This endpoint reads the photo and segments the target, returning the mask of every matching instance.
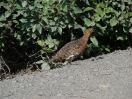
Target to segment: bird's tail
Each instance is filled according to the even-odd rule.
[[[55,57],[53,57],[49,59],[48,62],[53,62],[55,59]]]

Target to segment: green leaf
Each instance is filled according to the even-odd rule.
[[[125,5],[123,3],[121,6],[121,7],[122,12],[125,8]]]
[[[104,49],[108,52],[110,52],[110,49],[107,47]]]
[[[18,20],[13,20],[13,23],[19,24]]]
[[[129,27],[124,26],[123,28],[123,32],[128,33],[129,31]]]
[[[86,30],[86,28],[85,27],[81,27],[81,29],[84,33]]]
[[[6,24],[1,23],[0,22],[0,27],[2,27]]]
[[[27,23],[27,19],[21,19],[19,20],[23,23]]]
[[[62,28],[60,27],[58,27],[58,30],[59,34],[62,34]]]
[[[130,33],[132,33],[132,26],[129,30]]]
[[[4,43],[0,42],[0,47],[5,47]]]
[[[98,42],[95,36],[91,36],[90,39],[95,46],[98,47]]]
[[[19,16],[19,15],[24,13],[24,11],[22,10],[18,10],[17,12],[17,16]]]
[[[54,27],[50,27],[51,31],[51,32],[55,32],[57,28],[58,27],[52,26]]]
[[[78,29],[79,27],[78,23],[76,22],[74,22],[74,26],[73,24],[74,29]]]
[[[41,69],[44,70],[49,70],[50,68],[49,64],[45,62],[41,65]]]
[[[48,10],[47,7],[43,7],[43,11],[44,15],[48,14]]]
[[[98,6],[97,7],[105,8],[103,7],[105,7],[104,3],[100,3],[96,5]]]
[[[6,21],[6,19],[4,15],[1,15],[0,17],[0,21]]]
[[[38,8],[43,8],[43,4],[42,6],[41,4],[37,2],[38,3],[34,3],[34,6]]]
[[[45,44],[44,40],[39,40],[37,41],[38,45],[40,45],[42,48]]]
[[[43,3],[46,3],[50,1],[51,0],[42,0]]]
[[[42,60],[40,60],[34,63],[38,64],[41,64],[45,61]]]
[[[6,11],[5,13],[5,17],[7,18],[12,14],[10,12]]]
[[[95,22],[93,20],[91,23],[91,26],[95,26]]]
[[[38,25],[37,23],[36,28],[41,35],[42,32],[42,27],[39,23]]]
[[[32,32],[35,32],[37,29],[38,31],[41,35],[42,30],[42,26],[40,24],[36,24],[32,26]]]
[[[49,24],[52,26],[56,24],[55,23],[53,20],[49,20]]]
[[[96,23],[96,26],[100,28],[104,34],[105,29],[106,31],[107,25],[104,27],[103,28],[100,24]]]
[[[49,23],[47,17],[42,17],[42,18],[45,22],[47,25]]]
[[[128,12],[128,15],[131,16],[132,16],[132,12]]]
[[[16,38],[16,39],[21,40],[21,35],[18,34]]]
[[[32,10],[36,7],[29,5],[29,9]]]
[[[36,24],[32,26],[32,32],[35,32],[36,30]]]
[[[70,15],[73,19],[74,17],[74,16],[72,12],[70,12]]]
[[[89,0],[85,0],[85,3],[88,5],[90,5],[89,1],[90,2]]]
[[[8,4],[6,4],[3,6],[6,10],[10,10],[10,8]]]
[[[57,21],[58,19],[58,17],[54,17],[54,20]]]
[[[18,5],[17,3],[16,8],[19,10],[23,9],[21,5],[19,3]]]
[[[99,14],[95,14],[94,16],[94,20],[97,22],[101,20],[101,16],[100,18]]]
[[[116,38],[118,39],[116,40],[122,40],[123,42],[124,38],[121,36],[120,36]]]
[[[82,13],[82,10],[78,7],[74,7],[74,9],[73,9],[75,14]]]
[[[99,16],[103,16],[104,14],[101,8],[97,7],[96,10],[97,13],[101,15]]]
[[[23,1],[22,3],[22,7],[26,7],[27,3],[27,1]]]
[[[110,7],[106,8],[104,8],[106,14],[107,13],[114,12],[114,9]]]
[[[50,48],[54,47],[54,43],[53,43],[49,41],[45,41],[45,44],[48,45],[49,49]]]
[[[25,17],[30,16],[26,13],[23,13],[24,18]]]
[[[118,21],[114,18],[113,18],[111,19],[110,20],[110,25],[113,26],[117,25]]]
[[[126,3],[127,1],[129,5],[132,4],[132,1],[130,0],[126,0]]]
[[[79,17],[84,21],[85,25],[90,26],[91,26],[91,21],[87,18],[84,16]]]
[[[72,24],[69,23],[68,26],[69,30],[72,26]]]
[[[132,20],[126,20],[124,24],[123,25],[123,26],[130,27],[131,26],[131,22],[130,21]]]
[[[85,20],[85,23],[88,27],[91,26],[91,21],[87,18],[83,19]]]
[[[21,40],[20,45],[21,46],[26,42],[22,42]]]
[[[87,7],[82,11],[84,12],[89,11],[93,9],[92,7]]]
[[[34,39],[38,36],[34,33],[32,35],[33,40]]]
[[[65,4],[62,5],[62,10],[65,12],[69,11],[67,9],[67,5]]]
[[[47,51],[48,53],[52,53],[52,49],[48,48]]]
[[[114,6],[118,4],[118,2],[114,2],[113,0],[112,5]]]
[[[117,40],[122,40],[120,41],[128,40],[128,37],[126,35],[122,34],[121,36],[117,37]]]

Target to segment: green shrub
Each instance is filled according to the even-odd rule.
[[[35,0],[30,2],[29,0],[16,0],[4,1],[4,0],[0,2],[0,32],[1,30],[0,40],[1,56],[3,56],[7,63],[10,64],[10,69],[15,63],[17,67],[19,63],[24,63],[25,67],[28,64],[32,64],[40,60],[46,60],[49,56],[53,54],[53,52],[62,47],[65,43],[69,42],[72,38],[76,39],[83,35],[86,29],[91,26],[95,27],[95,31],[90,38],[90,40],[82,57],[86,58],[104,53],[110,52],[119,49],[124,49],[131,45],[132,21],[132,1],[130,0],[122,1],[124,0]],[[42,63],[42,61],[37,63]],[[41,54],[40,52],[41,49]]]

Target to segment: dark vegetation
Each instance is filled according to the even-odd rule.
[[[55,53],[59,49],[66,43],[74,39],[80,38],[83,34],[87,28],[91,26],[95,28],[95,30],[91,37],[84,53],[80,58],[82,59],[87,58],[105,53],[111,52],[118,49],[125,49],[130,46],[132,46],[132,1],[130,0],[8,0],[2,0],[0,3],[0,60],[1,64],[0,65],[0,74],[15,73],[23,69],[26,71],[29,69],[34,70],[38,69],[42,69],[46,70],[52,68],[47,65],[45,61]]]

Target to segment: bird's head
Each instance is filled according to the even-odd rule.
[[[82,38],[88,40],[88,39],[94,30],[91,26],[90,28],[88,28]]]
[[[86,31],[87,33],[91,34],[94,30],[92,27],[90,29],[89,27]]]

